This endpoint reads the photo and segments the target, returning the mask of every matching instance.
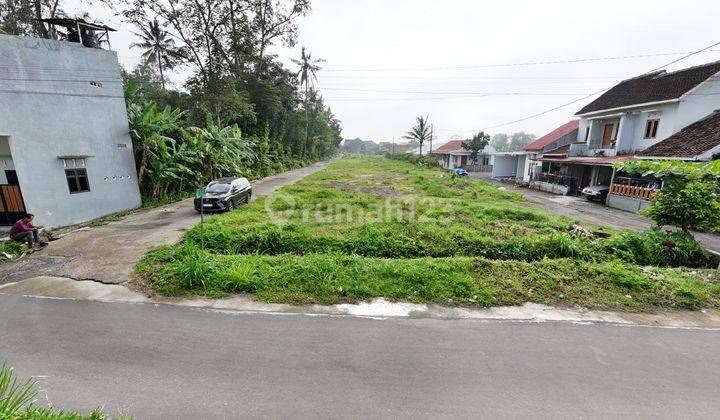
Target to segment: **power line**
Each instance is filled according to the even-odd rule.
[[[694,55],[699,52],[689,52],[672,52],[648,54],[642,54],[618,56],[583,58],[560,60],[551,60],[515,63],[493,64],[458,66],[428,67],[406,68],[389,68],[343,69],[323,69],[324,72],[380,72],[413,71],[459,70],[485,68],[509,67],[560,64],[570,64],[587,62],[608,61],[642,58],[659,57],[688,54]],[[720,51],[720,50],[711,50],[707,49],[700,52],[713,52]],[[688,57],[689,55],[672,62],[673,63]]]
[[[483,131],[517,123],[541,116],[556,110],[576,103],[608,90],[614,86],[610,86],[587,95],[583,97],[564,104],[559,105],[532,115],[527,116],[519,119],[499,124],[495,124],[490,126],[484,127]],[[698,50],[687,54],[670,62],[650,70],[642,74],[651,73],[662,69],[692,56],[706,51],[720,44],[720,41]]]
[[[531,96],[535,95],[542,96],[575,96],[582,95],[585,93],[567,93],[545,92],[463,92],[441,91],[415,91],[393,90],[369,89],[345,88],[328,88],[324,87],[320,90],[341,91],[363,92],[386,93],[414,94],[435,95],[470,95],[493,96]]]

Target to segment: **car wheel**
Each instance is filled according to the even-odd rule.
[[[234,203],[231,199],[228,203],[227,211],[230,212],[232,212],[235,208]]]
[[[247,204],[251,201],[251,195],[250,193],[246,195],[244,199],[244,203]]]

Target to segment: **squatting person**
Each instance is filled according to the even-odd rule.
[[[46,246],[48,244],[40,240],[39,235],[39,231],[43,226],[34,226],[32,223],[34,216],[33,214],[27,214],[24,218],[14,223],[9,233],[10,239],[21,242],[25,242],[30,249],[36,244],[42,247]]]

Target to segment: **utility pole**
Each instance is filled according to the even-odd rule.
[[[430,144],[430,148],[429,152],[431,155],[432,151],[432,145],[434,134],[434,124],[431,124]]]

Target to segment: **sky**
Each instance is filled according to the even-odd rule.
[[[311,15],[299,20],[299,43],[293,48],[279,46],[274,51],[292,69],[290,58],[299,56],[301,45],[326,61],[318,75],[317,88],[342,124],[343,137],[380,141],[399,141],[419,115],[429,115],[439,142],[454,138],[467,138],[481,129],[491,133],[524,131],[540,136],[573,118],[573,114],[592,99],[583,97],[609,87],[622,80],[651,70],[720,41],[720,28],[717,24],[720,2],[709,0],[635,2],[626,0],[586,1],[368,0],[313,0]],[[134,39],[132,27],[103,6],[77,0],[68,0],[66,11],[72,13],[86,9],[94,17],[120,30],[110,38],[122,65],[129,70],[140,61],[140,50],[128,48]],[[671,71],[720,59],[719,45],[667,67]],[[510,123],[575,100],[575,104],[518,122]],[[187,69],[170,76],[179,88],[187,74]]]

